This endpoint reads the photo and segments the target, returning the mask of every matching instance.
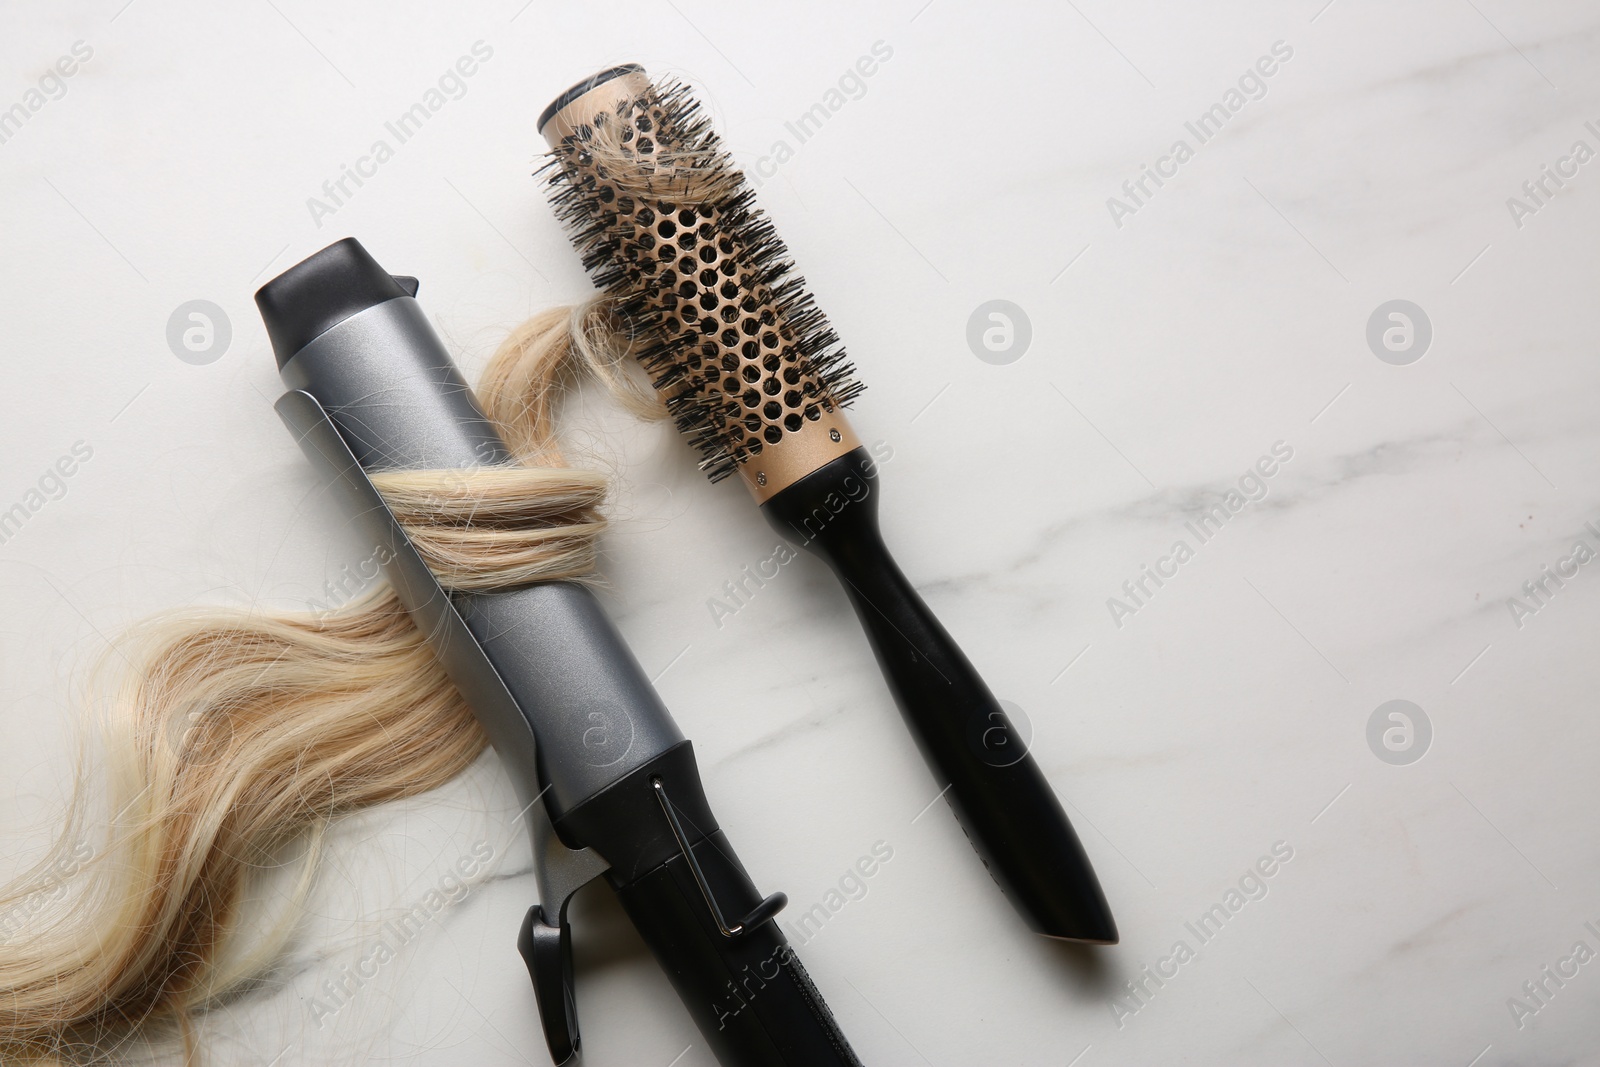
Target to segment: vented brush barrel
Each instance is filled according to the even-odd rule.
[[[679,427],[702,454],[701,467],[715,480],[737,471],[775,528],[824,559],[841,579],[906,722],[984,864],[1036,932],[1052,937],[1095,943],[1116,942],[1117,931],[1096,876],[1063,809],[989,688],[888,555],[877,526],[877,473],[841,411],[858,392],[840,342],[789,263],[786,249],[695,102],[681,86],[652,82],[639,67],[606,70],[563,94],[539,120],[552,152],[552,201],[597,285],[608,295]]]
[[[630,293],[616,309],[645,346],[639,358],[667,398],[669,409],[703,455],[702,466],[714,481],[736,471],[760,503],[798,480],[862,444],[840,410],[861,387],[849,381],[837,338],[796,277],[787,276],[787,253],[764,218],[756,217],[751,197],[719,150],[697,145],[709,131],[702,119],[680,124],[681,93],[659,93],[641,68],[629,65],[603,71],[560,96],[539,119],[559,167],[571,168],[579,182],[556,201],[601,287],[626,286]]]

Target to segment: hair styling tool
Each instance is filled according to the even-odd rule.
[[[416,279],[391,276],[352,238],[325,248],[266,284],[256,295],[286,386],[276,408],[305,451],[345,498],[351,517],[381,551],[386,576],[471,707],[506,765],[530,820],[541,901],[528,912],[520,936],[551,1056],[560,1065],[579,1049],[567,904],[576,889],[603,874],[720,1062],[731,1067],[857,1067],[860,1063],[772,917],[786,902],[782,893],[762,898],[719,829],[700,783],[694,753],[589,588],[570,581],[548,581],[486,592],[444,592],[368,476],[390,470],[445,471],[514,462],[415,301]]]
[[[539,118],[539,128],[552,150],[550,186],[554,206],[598,287],[609,295],[677,425],[702,452],[701,468],[715,481],[737,472],[775,529],[821,557],[841,579],[904,717],[972,842],[998,884],[1039,934],[1074,941],[1113,944],[1119,936],[1098,881],[1056,796],[984,682],[893,561],[878,531],[877,469],[840,410],[860,391],[838,338],[789,261],[788,253],[692,96],[679,84],[651,81],[638,65],[606,69],[559,96]]]

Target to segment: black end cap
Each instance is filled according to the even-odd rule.
[[[539,115],[536,128],[541,132],[555,114],[563,108],[594,88],[617,77],[633,73],[642,73],[644,69],[641,64],[623,64],[606,69],[574,85],[559,96]]]
[[[265,324],[279,368],[318,336],[359,312],[398,297],[414,296],[419,285],[415,278],[389,276],[355,238],[346,238],[322,249],[263,285],[254,296]]]

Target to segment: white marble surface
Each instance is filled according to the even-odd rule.
[[[801,561],[719,628],[706,601],[775,542],[737,485],[705,485],[683,445],[589,398],[572,420],[620,475],[606,558],[610,607],[699,752],[713,803],[756,880],[807,909],[880,840],[894,857],[801,953],[864,1060],[872,1064],[1568,1064],[1600,1059],[1600,963],[1588,963],[1519,1027],[1508,1000],[1600,929],[1595,630],[1600,580],[1587,565],[1520,627],[1507,601],[1600,525],[1596,265],[1600,162],[1590,162],[1520,227],[1506,203],[1600,121],[1593,4],[1494,0],[1170,3],[808,5],[789,14],[703,0],[601,5],[107,1],[9,7],[0,39],[0,108],[18,101],[79,40],[93,56],[0,147],[6,397],[0,427],[0,507],[9,507],[79,440],[94,454],[0,551],[1,773],[23,802],[6,809],[7,856],[19,863],[66,786],[72,680],[128,621],[176,604],[301,605],[359,554],[269,408],[279,386],[250,297],[257,284],[335,238],[357,234],[387,266],[422,277],[422,298],[471,374],[522,316],[589,289],[532,180],[535,114],[552,95],[599,66],[631,59],[693,81],[750,167],[879,40],[893,55],[763,184],[762,197],[870,383],[854,419],[866,439],[889,442],[884,519],[902,562],[999,693],[1032,719],[1036,755],[1074,814],[1124,933],[1116,949],[1065,950],[1030,936],[994,891],[945,809],[906,736],[841,594],[817,563]],[[285,977],[205,1021],[216,1064],[540,1064],[545,1058],[514,932],[535,891],[506,783],[492,758],[443,793],[350,821]],[[699,1067],[714,1062],[613,902],[592,889],[576,905],[580,1003],[589,1063]],[[315,1008],[320,982],[361,958],[381,921],[424,897],[472,849],[492,852],[475,885],[329,1019]],[[306,203],[479,40],[494,54],[413,140],[319,227]],[[1267,487],[1119,628],[1106,601],[1153,563],[1277,441],[1293,450]],[[1033,343],[1009,366],[980,362],[964,340],[968,315],[995,297],[1026,309]],[[1367,317],[1392,298],[1425,308],[1435,336],[1419,362],[1390,366],[1367,347]],[[180,362],[164,339],[169,314],[192,298],[224,308],[233,340],[209,366]],[[1368,717],[1393,698],[1421,706],[1434,732],[1424,759],[1394,767],[1368,748]],[[1208,144],[1184,130],[1278,41],[1293,53]],[[1187,929],[1279,843],[1285,862],[1207,944]],[[1197,148],[1170,179],[1116,225],[1106,202],[1181,137]],[[1171,975],[1140,1004],[1118,995],[1148,964]]]

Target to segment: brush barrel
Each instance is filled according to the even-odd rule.
[[[1037,934],[1070,941],[1113,945],[1118,939],[1117,929],[1097,877],[1059,801],[993,694],[890,556],[878,529],[878,473],[865,449],[857,449],[807,476],[766,502],[761,509],[778,532],[822,558],[838,574],[904,718],[968,838],[992,876]]]
[[[540,130],[552,149],[552,202],[596,282],[612,299],[612,307],[633,338],[636,357],[655,382],[679,428],[702,453],[702,470],[714,481],[737,474],[758,504],[861,444],[842,412],[859,390],[837,336],[790,264],[787,252],[700,109],[682,89],[654,84],[637,65],[604,70],[562,94],[540,117]]]

